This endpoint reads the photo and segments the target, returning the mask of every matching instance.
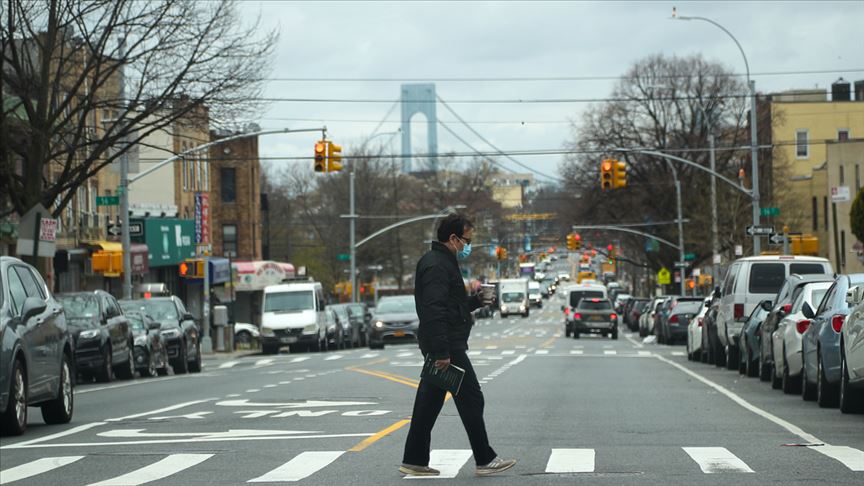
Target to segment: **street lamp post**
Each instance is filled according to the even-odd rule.
[[[673,6],[673,11],[672,18],[679,20],[697,20],[707,22],[722,30],[726,34],[734,41],[742,56],[745,64],[746,76],[749,91],[750,105],[750,122],[751,134],[750,147],[751,155],[752,189],[751,193],[752,201],[752,225],[757,227],[760,223],[760,216],[761,210],[760,206],[759,175],[757,141],[758,132],[757,127],[756,96],[755,81],[750,78],[750,74],[749,63],[745,53],[740,43],[730,31],[717,22],[708,18],[695,16],[683,16],[677,15],[677,11]],[[761,237],[757,236],[753,236],[753,252],[755,256],[761,254]]]

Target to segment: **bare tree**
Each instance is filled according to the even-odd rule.
[[[267,69],[268,60],[276,41],[276,32],[261,32],[257,25],[243,26],[238,19],[236,1],[153,0],[149,1],[125,0],[5,0],[0,5],[0,97],[3,101],[0,126],[0,210],[22,214],[37,203],[54,208],[56,217],[71,200],[77,187],[149,135],[174,123],[209,111],[210,120],[225,121],[256,106]]]

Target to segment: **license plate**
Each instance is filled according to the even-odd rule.
[[[394,334],[395,337],[403,337],[405,336],[405,332],[403,331],[395,331]]]
[[[601,321],[606,320],[601,316],[591,316],[589,319],[589,320],[594,321]]]
[[[288,343],[288,344],[297,342],[297,338],[295,337],[283,337],[279,339],[281,343]]]

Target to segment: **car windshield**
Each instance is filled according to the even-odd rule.
[[[520,302],[523,300],[524,294],[519,292],[508,292],[502,294],[502,301],[506,303]]]
[[[678,313],[684,313],[682,314],[691,313],[695,313],[699,311],[703,303],[699,301],[695,301],[693,302],[680,302],[673,312]]]
[[[343,320],[348,318],[349,317],[348,310],[345,306],[334,306],[333,309],[339,317],[339,318]]]
[[[577,307],[580,301],[584,298],[598,298],[602,299],[604,296],[602,291],[595,291],[585,290],[583,291],[574,291],[570,292],[570,305],[573,307]]]
[[[602,299],[593,299],[585,298],[580,301],[578,309],[583,310],[611,310],[611,304],[608,300]]]
[[[349,305],[348,308],[350,315],[354,317],[364,317],[364,309],[362,305],[358,305],[354,304],[353,305]]]
[[[155,320],[160,321],[172,319],[175,320],[179,320],[179,316],[175,304],[170,300],[146,300],[144,305],[149,315]]]
[[[131,328],[133,332],[146,332],[146,327],[143,318],[140,314],[134,313],[127,313],[126,315],[129,322]]]
[[[409,299],[383,299],[379,301],[376,311],[379,314],[408,313],[415,312],[415,307],[414,298]]]
[[[264,312],[273,312],[277,313],[288,312],[296,312],[306,310],[314,310],[314,300],[312,291],[307,290],[303,291],[291,291],[267,293],[265,296],[265,303]]]
[[[63,305],[66,316],[73,319],[90,318],[99,316],[99,305],[96,296],[87,294],[89,295],[63,295],[56,297]]]

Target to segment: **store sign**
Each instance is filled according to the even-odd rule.
[[[849,186],[836,186],[831,188],[831,198],[832,202],[847,202],[851,200],[851,195]]]
[[[195,235],[195,221],[173,218],[149,218],[144,220],[144,240],[149,249],[149,267],[175,266],[187,258],[194,258],[196,254],[196,248],[194,243]]]
[[[209,194],[199,192],[195,194],[195,235],[197,244],[210,244],[210,213]]]

